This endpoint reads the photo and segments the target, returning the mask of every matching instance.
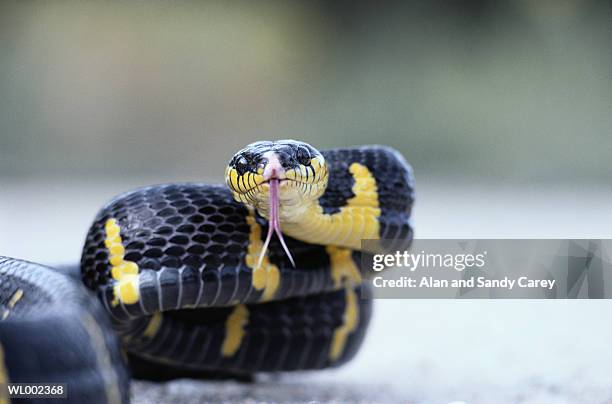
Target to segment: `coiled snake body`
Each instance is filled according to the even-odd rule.
[[[363,286],[360,262],[362,239],[389,239],[394,248],[411,242],[412,227],[409,219],[413,200],[413,182],[411,169],[397,151],[380,145],[320,151],[305,143],[288,140],[254,143],[237,153],[227,166],[226,186],[191,183],[149,186],[116,197],[99,212],[88,233],[82,255],[81,274],[84,284],[98,295],[101,306],[72,281],[54,269],[11,259],[0,259],[0,301],[5,321],[0,321],[0,342],[2,346],[0,377],[12,381],[68,381],[72,399],[99,402],[127,401],[128,378],[110,324],[129,358],[129,364],[159,369],[218,370],[242,373],[323,368],[343,364],[355,355],[364,337],[371,311],[371,301],[359,298]],[[38,345],[41,352],[28,354],[28,344]],[[81,379],[70,379],[71,374],[82,375]]]

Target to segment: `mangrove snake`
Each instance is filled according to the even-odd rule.
[[[216,371],[239,373],[317,369],[339,365],[351,359],[360,347],[370,317],[371,301],[359,297],[363,287],[360,256],[374,251],[362,251],[361,239],[387,239],[394,249],[412,240],[410,216],[413,199],[413,172],[398,151],[383,146],[367,146],[320,151],[305,143],[292,140],[255,142],[234,155],[226,169],[226,186],[191,183],[148,186],[119,196],[100,210],[87,235],[80,265],[82,282],[100,297],[94,300],[81,285],[62,272],[41,265],[0,257],[0,382],[68,382],[68,399],[72,402],[124,402],[129,399],[126,360],[132,371]]]

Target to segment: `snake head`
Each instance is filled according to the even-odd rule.
[[[270,181],[275,179],[279,180],[279,216],[281,223],[289,222],[308,206],[310,202],[315,201],[324,193],[328,182],[328,168],[324,158],[318,150],[305,142],[293,140],[280,140],[276,141],[261,141],[250,144],[235,154],[231,159],[226,169],[225,177],[226,183],[231,190],[235,200],[256,209],[263,216],[269,219],[270,207]]]
[[[306,143],[293,140],[281,140],[277,141],[262,141],[250,144],[233,156],[226,169],[225,178],[235,200],[255,209],[269,220],[268,234],[260,258],[261,262],[273,232],[276,233],[292,263],[293,259],[284,241],[281,230],[281,223],[287,223],[298,217],[324,193],[328,180],[328,169],[324,158],[318,150]]]

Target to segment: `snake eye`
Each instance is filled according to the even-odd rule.
[[[241,156],[240,158],[236,160],[235,165],[237,171],[239,175],[243,175],[249,168],[248,162],[244,156]]]
[[[307,148],[303,147],[299,147],[297,150],[296,157],[299,163],[306,166],[310,165],[311,157],[310,153]]]

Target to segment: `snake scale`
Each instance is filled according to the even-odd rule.
[[[360,298],[360,292],[369,285],[362,281],[361,256],[374,251],[362,251],[361,239],[386,239],[394,249],[411,243],[413,231],[410,215],[415,192],[411,168],[397,151],[384,146],[364,146],[320,151],[299,140],[254,142],[234,155],[226,168],[226,185],[183,183],[149,186],[117,196],[99,211],[85,239],[80,266],[80,283],[59,270],[12,258],[0,258],[0,382],[67,382],[69,402],[127,402],[129,398],[129,373],[154,372],[229,372],[233,374],[316,369],[342,365],[356,354],[365,336],[372,309],[370,300]]]

